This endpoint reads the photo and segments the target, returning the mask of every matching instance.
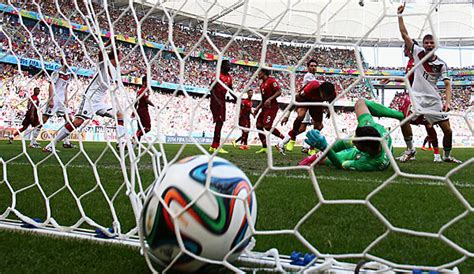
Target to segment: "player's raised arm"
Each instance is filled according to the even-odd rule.
[[[104,48],[107,54],[107,47],[110,46],[112,39],[111,37],[109,40],[104,43]],[[104,57],[101,50],[100,51],[100,46],[99,48],[98,57],[99,61],[103,61]]]
[[[404,4],[398,7],[397,14],[399,15],[398,19],[399,27],[400,32],[407,48],[411,50],[413,46],[413,42],[409,35],[405,25],[404,22],[402,15],[405,7],[405,2]]]

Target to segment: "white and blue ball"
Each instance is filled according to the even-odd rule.
[[[179,234],[183,241],[185,249],[200,257],[218,261],[222,261],[229,252],[236,248],[229,258],[230,261],[237,258],[244,248],[248,245],[251,232],[249,225],[249,217],[254,225],[257,217],[257,201],[250,182],[245,173],[227,160],[217,157],[213,158],[212,165],[210,189],[218,193],[232,196],[232,198],[223,197],[206,190],[205,186],[209,165],[209,156],[202,155],[188,158],[169,166],[160,183],[155,185],[152,193],[142,211],[142,231],[149,248],[149,253],[153,259],[166,267],[181,251],[176,234],[175,226],[179,227]],[[208,264],[183,253],[172,266],[172,270],[183,271],[199,271],[204,269]],[[181,211],[195,201],[183,214],[175,219],[171,217]],[[245,206],[249,207],[250,217],[246,213]],[[160,202],[159,197],[163,200],[166,207]]]

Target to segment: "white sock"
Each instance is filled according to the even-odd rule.
[[[63,143],[66,145],[69,145],[70,143],[69,135],[68,137],[64,139]]]
[[[60,129],[57,135],[53,141],[52,143],[54,146],[59,142],[63,140],[69,136],[70,134],[70,132],[65,128],[67,127],[64,127]]]
[[[117,125],[116,127],[117,135],[117,139],[120,143],[124,143],[125,141],[125,127],[122,125]]]
[[[290,140],[291,139],[289,135],[286,135],[282,141],[283,144],[287,144]]]
[[[32,133],[31,142],[32,144],[36,144],[37,142],[36,140],[41,130],[41,128],[35,128]]]

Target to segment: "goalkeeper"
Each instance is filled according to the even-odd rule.
[[[389,167],[390,162],[388,157],[380,142],[375,140],[351,141],[345,141],[339,140],[334,145],[327,153],[327,158],[322,159],[318,164],[332,165],[343,169],[363,171],[379,171],[384,170]],[[383,137],[392,152],[392,140],[389,134],[385,128],[373,120],[373,116],[378,117],[387,117],[396,119],[401,121],[405,118],[402,112],[389,108],[377,103],[364,99],[359,99],[355,106],[355,110],[358,121],[358,126],[355,133],[355,137]],[[313,130],[307,133],[305,142],[312,146],[317,148],[322,151],[327,147],[327,142],[324,136],[317,130]],[[302,160],[299,165],[309,165],[320,157],[321,152]]]

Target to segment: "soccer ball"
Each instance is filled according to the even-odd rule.
[[[182,250],[175,232],[179,234],[186,250],[200,257],[213,260],[222,261],[230,251],[234,251],[227,259],[231,261],[237,258],[249,243],[251,231],[245,207],[248,207],[253,225],[257,217],[257,201],[250,182],[245,173],[228,161],[218,157],[214,157],[212,163],[210,190],[218,194],[229,195],[224,197],[215,194],[205,188],[205,184],[208,173],[209,157],[203,155],[187,158],[172,165],[166,170],[162,180],[156,184],[142,211],[142,233],[148,246],[148,253],[153,260],[164,266],[169,265]],[[203,271],[212,266],[183,252],[172,265],[172,270],[183,271]],[[183,211],[181,215],[174,216]],[[160,202],[160,197],[165,205]]]

